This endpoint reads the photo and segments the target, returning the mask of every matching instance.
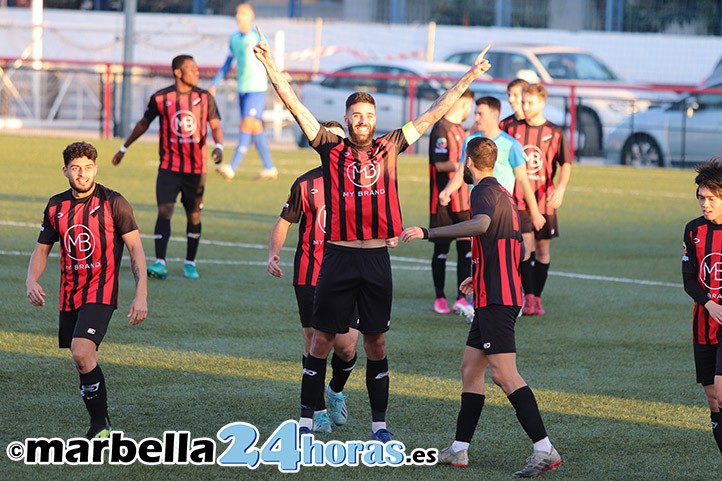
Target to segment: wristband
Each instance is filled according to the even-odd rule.
[[[221,143],[216,143],[214,147],[214,150],[217,149],[223,150],[224,147],[223,146]]]
[[[417,141],[420,137],[420,135],[414,126],[413,122],[409,122],[402,127],[402,131],[409,145],[410,145]]]
[[[423,235],[423,239],[425,239],[425,240],[429,238],[429,232],[427,228],[421,227],[420,228],[422,231]]]
[[[127,147],[125,145],[121,145],[119,149],[117,150],[121,153],[125,153],[127,151]]]

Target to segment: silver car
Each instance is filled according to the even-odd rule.
[[[609,163],[643,166],[681,166],[699,163],[714,155],[722,153],[722,80],[697,91],[681,95],[676,101],[629,117],[619,124],[609,135],[606,143],[607,151],[606,158]]]
[[[512,79],[521,77],[531,81],[538,79],[547,86],[550,96],[548,104],[559,108],[568,109],[566,97],[570,94],[568,85],[574,85],[579,102],[577,113],[577,129],[579,136],[578,151],[583,155],[597,156],[602,154],[604,136],[616,125],[630,113],[648,109],[650,102],[639,98],[635,92],[621,88],[606,88],[622,83],[611,69],[589,52],[575,47],[522,44],[495,44],[487,55],[492,67],[490,72],[495,78]],[[458,52],[447,57],[445,61],[465,64],[475,57],[473,52]]]
[[[321,122],[332,120],[342,121],[345,110],[345,101],[350,94],[356,91],[366,91],[373,95],[376,103],[377,117],[376,133],[382,135],[400,127],[423,112],[461,76],[470,68],[466,66],[442,62],[429,62],[417,60],[380,60],[353,64],[302,86],[299,91],[300,100],[314,115]],[[513,113],[506,101],[506,92],[504,84],[490,82],[490,77],[485,76],[470,87],[476,98],[487,95],[493,96],[502,100],[501,119]],[[565,112],[552,108],[547,114],[548,119],[560,125],[567,125]],[[299,146],[307,146],[308,142],[300,129],[296,127],[295,136]],[[408,98],[411,79],[415,79],[415,95],[413,99]],[[464,127],[470,128],[474,120],[471,114]]]

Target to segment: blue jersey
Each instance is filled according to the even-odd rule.
[[[510,192],[514,192],[514,188],[516,180],[514,169],[526,163],[522,146],[519,142],[505,132],[502,131],[499,136],[493,139],[498,149],[498,153],[493,172],[494,176],[505,189]],[[478,137],[484,137],[484,133],[476,132],[466,137],[462,150],[460,162],[465,161],[466,155],[466,146],[471,139]]]
[[[253,52],[253,48],[260,42],[260,36],[256,28],[245,34],[237,32],[231,36],[228,55],[224,64],[218,72],[213,81],[215,87],[230,72],[234,59],[236,63],[238,90],[240,93],[263,92],[267,91],[267,77],[265,69],[259,60],[257,60]]]

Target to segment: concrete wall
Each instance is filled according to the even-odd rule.
[[[561,44],[581,47],[592,51],[626,80],[640,82],[683,84],[694,84],[706,77],[722,54],[722,41],[720,37],[596,32],[542,29],[528,29],[439,26],[436,33],[434,58],[438,60],[457,50],[481,49],[486,43],[515,42]],[[160,14],[138,14],[136,20],[135,59],[141,63],[168,64],[172,57],[180,53],[191,53],[203,67],[220,65],[225,57],[229,35],[236,30],[234,19],[228,16],[203,16]],[[120,62],[123,50],[123,14],[115,12],[89,12],[45,10],[44,58]],[[331,70],[343,64],[360,60],[352,51],[361,51],[373,57],[407,54],[427,48],[428,25],[393,25],[326,21],[323,26],[322,45],[344,47],[345,51],[321,59],[320,70]],[[18,58],[31,43],[31,23],[29,9],[0,8],[0,57]],[[271,41],[276,30],[285,31],[287,53],[313,48],[315,33],[315,21],[259,18],[258,22]],[[313,61],[286,59],[288,69],[310,69]]]

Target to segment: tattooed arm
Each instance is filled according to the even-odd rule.
[[[291,113],[306,136],[311,141],[315,139],[320,129],[320,125],[317,119],[313,115],[300,101],[282,72],[280,72],[271,54],[270,47],[265,36],[257,25],[256,27],[262,40],[254,47],[254,53],[256,57],[263,65],[267,71],[268,77],[278,95],[286,107]]]
[[[136,325],[146,319],[148,310],[147,305],[147,267],[143,248],[138,230],[133,230],[123,235],[122,238],[128,250],[131,262],[131,266],[136,286],[136,291],[135,296],[132,302],[128,316],[130,325]]]
[[[468,89],[472,82],[478,78],[491,67],[490,63],[484,57],[490,46],[489,44],[476,58],[473,65],[468,72],[463,75],[456,83],[433,103],[429,109],[413,121],[413,125],[420,136],[446,114],[461,96],[464,91]]]

